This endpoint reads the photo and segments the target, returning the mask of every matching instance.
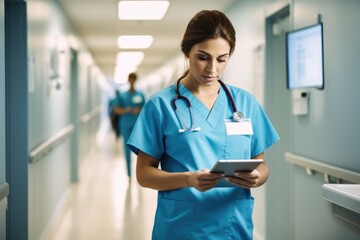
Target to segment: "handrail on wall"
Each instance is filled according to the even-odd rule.
[[[80,118],[80,122],[83,123],[85,123],[89,121],[93,118],[100,114],[102,110],[101,107],[102,106],[99,106],[95,108],[91,111],[87,113]]]
[[[330,177],[336,178],[338,182],[339,181],[344,180],[353,183],[359,184],[360,182],[360,173],[337,167],[327,164],[319,162],[315,160],[310,159],[291,153],[287,152],[286,154],[285,152],[285,160],[295,165],[304,167],[305,168],[308,175],[312,175],[314,171],[325,174],[324,175],[324,181],[327,183],[331,182],[330,181]]]
[[[0,185],[0,202],[8,196],[9,192],[9,186],[7,182],[2,182]]]
[[[34,163],[38,161],[49,152],[59,143],[63,141],[66,138],[73,132],[74,128],[73,124],[69,125],[50,137],[38,146],[31,150],[29,154],[29,161],[30,163]]]
[[[50,137],[32,150],[30,151],[29,156],[29,161],[30,163],[34,163],[38,161],[48,153],[58,144],[61,142],[71,134],[74,130],[74,126],[73,124],[69,124],[69,125]],[[101,113],[101,108],[100,106],[93,109],[93,110],[81,117],[80,122],[84,123],[89,121]]]

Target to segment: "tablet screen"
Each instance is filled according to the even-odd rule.
[[[261,159],[234,159],[232,160],[221,160],[217,161],[211,169],[210,171],[213,173],[224,173],[226,177],[227,176],[234,176],[235,171],[252,171],[259,165],[264,161]],[[228,182],[224,179],[223,179],[215,186],[218,187],[234,187],[234,185]]]
[[[263,160],[261,159],[244,159],[238,160],[234,159],[236,160],[220,160],[215,163],[211,170],[211,172],[220,172],[225,174],[225,176],[233,176],[236,171],[253,171],[259,164],[263,162]]]

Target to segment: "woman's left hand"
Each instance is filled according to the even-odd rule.
[[[250,172],[236,172],[234,177],[226,177],[226,180],[234,184],[248,189],[252,188],[257,187],[259,186],[260,176],[260,174],[258,170],[256,169]]]
[[[258,187],[265,183],[266,182],[269,175],[269,170],[265,160],[264,152],[253,158],[256,159],[263,159],[263,162],[254,170],[250,172],[239,171],[234,174],[236,176],[230,177],[226,177],[226,180],[234,184],[248,189]]]

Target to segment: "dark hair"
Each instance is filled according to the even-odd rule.
[[[228,42],[230,46],[230,50],[229,54],[231,55],[234,50],[236,41],[235,30],[232,24],[228,18],[221,12],[216,10],[202,10],[193,17],[188,24],[183,37],[181,44],[181,49],[185,56],[188,56],[190,51],[194,45],[200,43],[209,39],[223,38]]]
[[[128,75],[128,79],[132,79],[136,80],[137,78],[137,77],[136,73],[131,73]]]

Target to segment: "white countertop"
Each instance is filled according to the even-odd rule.
[[[322,186],[321,193],[322,197],[332,203],[348,209],[359,214],[360,214],[360,184],[325,184]]]

